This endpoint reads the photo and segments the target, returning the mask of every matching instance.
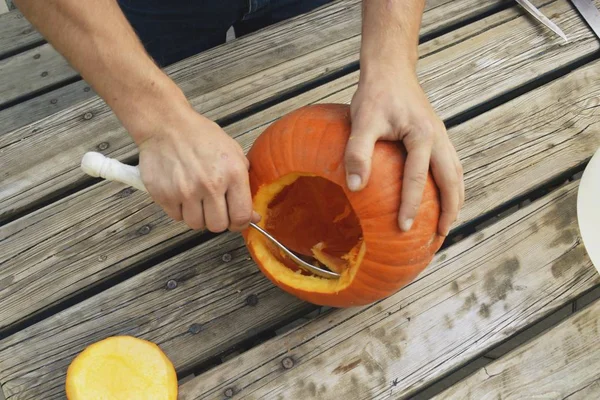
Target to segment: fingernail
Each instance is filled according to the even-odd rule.
[[[255,222],[260,222],[260,221],[262,218],[260,214],[259,214],[255,211],[253,211],[252,214],[252,221]]]
[[[414,220],[412,219],[407,219],[402,222],[401,228],[404,232],[408,232],[411,228],[413,224]]]
[[[356,174],[352,174],[347,176],[347,182],[348,188],[352,191],[357,191],[360,189],[361,183],[362,181],[360,176]]]

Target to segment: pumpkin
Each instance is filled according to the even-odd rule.
[[[68,368],[66,382],[66,392],[68,400],[89,400],[93,399],[128,400],[177,400],[178,384],[175,369],[170,361],[157,345],[147,341],[129,336],[117,336],[105,339],[89,346],[74,359]]]
[[[437,232],[440,209],[439,192],[430,173],[427,179],[421,204],[411,230],[403,233],[398,226],[398,214],[401,198],[403,170],[406,153],[400,142],[377,141],[372,158],[372,171],[368,184],[362,191],[352,192],[347,189],[345,176],[344,153],[351,129],[350,106],[338,104],[320,104],[303,107],[286,115],[266,129],[256,140],[248,154],[250,165],[249,175],[254,209],[263,217],[259,225],[268,231],[287,247],[302,257],[342,275],[336,279],[327,279],[299,270],[297,266],[256,230],[249,228],[244,233],[247,248],[262,272],[279,287],[303,300],[320,305],[343,307],[365,305],[389,296],[413,280],[430,262],[444,240]]]

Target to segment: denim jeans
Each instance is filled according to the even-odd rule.
[[[159,65],[165,66],[213,47],[225,42],[227,30],[233,26],[237,37],[248,34],[269,25],[309,11],[333,0],[118,0],[120,7],[140,38],[146,49]]]

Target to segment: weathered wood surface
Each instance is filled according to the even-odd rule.
[[[357,61],[360,38],[360,0],[345,0],[282,25],[278,25],[183,61],[166,70],[182,88],[197,110],[214,119],[226,118],[243,110],[302,87],[310,82],[338,71]],[[137,155],[137,149],[118,121],[100,98],[77,105],[33,124],[0,136],[0,150],[7,161],[0,193],[0,220],[87,179],[78,168],[82,154],[102,143],[110,145],[105,153],[123,160]],[[452,22],[478,14],[506,0],[465,0],[457,1],[439,0],[430,3],[431,10],[425,13],[422,33],[429,33]],[[83,116],[90,111],[94,116],[84,121]]]
[[[24,79],[28,84],[11,85],[9,90],[0,87],[0,107],[4,103],[15,100],[33,92],[43,90],[53,85],[59,85],[63,82],[78,78],[78,73],[69,66],[61,55],[48,44],[43,44],[35,49],[42,57],[35,62],[31,62],[29,55],[17,55],[12,62],[8,60],[8,65],[0,65],[0,71],[3,76],[11,77],[10,81],[23,83]],[[496,7],[504,1],[494,0],[478,1],[472,0],[462,1],[434,0],[428,2],[427,7],[433,11],[425,16],[424,21],[426,26],[436,30],[442,29],[463,19],[472,17],[475,13]],[[323,38],[327,38],[329,32],[323,32],[319,40],[308,40],[308,44],[300,44],[302,37],[286,31],[286,38],[292,46],[284,51],[300,47],[311,47],[315,50],[334,42],[324,43]],[[341,1],[336,7],[346,21],[360,22],[360,15],[357,11],[360,1],[353,0],[349,1]],[[21,22],[17,27],[16,31],[7,31],[7,35],[16,36],[18,42],[26,46],[26,37],[17,33],[32,30],[31,26],[23,27]],[[346,38],[355,37],[360,33],[360,24],[354,24],[351,28],[346,30],[343,34]],[[320,29],[336,22],[335,20],[321,20],[319,25]],[[357,52],[348,61],[356,61]],[[346,12],[343,7],[353,8],[353,11]],[[319,10],[312,15],[319,15],[323,10]],[[15,18],[23,17],[19,14],[15,13]],[[39,35],[33,35],[32,39],[37,39]],[[15,50],[14,45],[7,48]],[[45,71],[46,75],[42,75]]]
[[[90,299],[18,333],[0,343],[0,380],[15,399],[35,398],[36,391],[51,387],[50,395],[60,397],[65,370],[72,357],[86,345],[109,335],[132,334],[155,341],[165,348],[179,370],[186,370],[260,331],[281,323],[296,312],[306,311],[307,305],[274,288],[256,269],[250,260],[238,235],[226,234],[158,265]],[[467,190],[467,202],[461,216],[462,224],[517,196],[525,193],[589,158],[600,142],[597,99],[600,94],[600,61],[499,107],[449,131],[464,162]],[[106,274],[110,264],[120,267],[129,260],[121,258],[128,254],[138,260],[142,253],[165,237],[173,237],[179,227],[168,221],[136,191],[117,204],[121,213],[130,208],[139,211],[131,216],[132,222],[119,220],[120,214],[108,215],[110,199],[124,194],[122,185],[104,184],[106,192],[89,225],[99,222],[110,226],[99,232],[90,232],[82,214],[85,210],[81,202],[63,205],[80,223],[59,240],[63,246],[45,254],[62,261],[40,268],[40,274],[52,271],[52,282],[46,281],[45,290],[76,275],[77,281],[84,261],[88,271],[94,268],[97,274]],[[490,246],[511,246],[514,241],[503,242],[505,233],[494,236],[489,231],[441,255],[424,274],[423,279],[442,270],[456,278],[458,272],[493,268],[494,259],[484,258],[473,265],[457,256],[478,243],[489,243],[475,254],[501,255],[508,257],[511,251],[533,258],[541,254],[555,260],[568,249],[576,249],[563,256],[575,263],[585,263],[572,226],[568,224],[558,229],[547,219],[538,223],[539,232],[521,231],[522,235],[532,235],[527,241],[520,236],[515,237],[520,246],[508,251],[504,247],[495,254]],[[530,314],[518,314],[516,324],[533,322],[596,283],[589,273],[572,275],[572,270],[553,269],[558,278],[546,280],[536,274],[533,293],[540,293],[539,286],[547,282],[562,288],[555,304],[549,301],[558,294],[545,287],[548,302],[540,301],[528,309]],[[42,215],[27,236],[46,230],[66,218],[48,214],[51,223],[47,226]],[[542,247],[533,254],[534,243],[553,243],[557,237],[561,238],[553,248]],[[257,306],[247,306],[246,299],[252,293],[259,298]],[[76,255],[84,248],[91,249],[80,263]],[[70,244],[64,241],[67,236],[79,237],[82,242]],[[464,291],[451,301],[459,303],[470,295]],[[486,303],[494,314],[503,310],[498,304]],[[493,344],[510,334],[507,330],[494,336]],[[15,311],[14,302],[10,302],[10,313],[1,314],[5,321]],[[169,292],[166,288],[168,280],[177,281],[177,287]],[[456,281],[461,288],[466,289],[470,278]],[[36,294],[24,286],[18,293]],[[558,222],[562,214],[557,211],[551,217]],[[202,328],[196,335],[189,331],[192,327]],[[149,223],[152,227],[149,233],[142,228]],[[275,110],[270,118],[275,119],[281,110]],[[32,256],[30,265],[29,274],[35,268]],[[439,294],[433,294],[427,299],[440,299]],[[448,371],[441,368],[434,377]],[[555,93],[564,94],[558,102]],[[241,121],[236,129],[244,130]],[[268,120],[268,109],[262,116]],[[414,292],[402,291],[399,296]],[[437,287],[429,282],[425,286]]]
[[[122,185],[102,183],[0,228],[0,281],[4,282],[4,290],[0,291],[0,299],[5,306],[0,311],[0,327],[5,328],[51,305],[153,257],[161,252],[185,241],[193,235],[184,225],[170,222],[149,198],[137,193],[128,196]],[[514,141],[506,141],[514,146],[532,146],[532,153],[522,160],[515,155],[498,152],[497,126],[489,127],[487,119],[477,127],[470,127],[458,135],[452,134],[467,168],[472,168],[477,180],[467,176],[472,198],[481,198],[489,210],[541,184],[562,171],[554,168],[556,160],[562,160],[561,167],[566,168],[582,164],[590,155],[590,148],[597,146],[597,138],[589,129],[578,136],[579,140],[570,140],[579,129],[589,123],[585,115],[578,116],[572,127],[563,127],[552,121],[548,129],[559,131],[540,140],[536,137],[541,120],[530,119],[530,114],[521,114],[520,123],[526,127],[532,121],[536,122],[528,137],[521,131],[514,132],[514,125],[507,125],[506,132]],[[230,127],[229,132],[247,148],[260,130],[256,128],[301,105],[317,101],[341,100],[340,94],[346,93],[345,101],[350,100],[351,92],[344,88],[352,87],[354,76],[348,76],[264,111]],[[455,90],[449,79],[457,85],[465,78],[455,72],[461,69],[452,62],[448,62],[449,74],[441,77],[448,87],[448,94]],[[576,100],[580,96],[590,96],[596,85],[587,82],[587,90],[570,88],[576,85],[568,80],[562,83]],[[511,185],[500,191],[489,190],[495,181],[505,182],[508,173],[513,174],[519,185]],[[473,203],[464,209],[462,223],[481,213],[477,205]],[[444,116],[452,116],[463,108],[458,102],[441,111]],[[484,69],[479,72],[488,77],[490,86],[503,84],[494,80],[495,70]],[[546,107],[554,100],[545,96],[540,101],[530,97],[529,103]],[[490,132],[484,140],[475,139],[472,132]],[[439,57],[444,53],[451,57],[454,53],[451,47],[435,55]],[[507,124],[507,117],[500,114],[491,114]],[[434,102],[443,101],[438,91],[432,98]],[[581,112],[576,104],[571,106],[574,114]],[[546,152],[546,146],[557,145],[554,151]],[[596,76],[589,71],[579,79],[590,79],[587,75]],[[490,163],[487,157],[499,157]],[[538,160],[538,164],[531,164],[534,158]],[[534,171],[530,176],[523,172]],[[508,172],[503,167],[513,168]],[[441,39],[437,45],[445,44]]]
[[[56,57],[56,52],[48,43],[40,46],[0,61],[0,102],[0,108],[1,108],[26,96],[34,95],[38,92],[71,80],[78,75],[63,57]]]
[[[549,331],[520,348],[495,361],[434,398],[437,399],[462,399],[466,400],[509,399],[523,398],[584,400],[600,398],[600,324],[600,302],[597,301],[587,309],[579,312]]]
[[[17,9],[8,13],[0,15],[0,59],[5,58],[10,55],[18,52],[22,49],[27,49],[43,43],[43,38],[29,23]]]
[[[483,1],[465,0],[456,1],[440,0],[429,1],[423,21],[423,34],[429,34],[446,28],[458,22],[470,19],[480,14],[485,13],[508,4],[511,0],[487,0]],[[5,111],[0,111],[0,134],[16,129],[65,109],[84,100],[91,98],[93,96],[65,96],[64,93],[72,91],[78,93],[80,83],[75,83],[50,92],[46,96],[50,99],[60,99],[60,101],[52,107],[43,107],[36,109],[34,115],[28,114],[32,108],[15,106],[7,115],[3,115]],[[349,37],[356,35],[357,28],[344,30]],[[32,29],[26,21],[17,27],[21,30]],[[5,129],[1,123],[7,119],[11,123]],[[353,8],[340,11],[342,13],[355,12]],[[20,14],[16,14],[13,19],[23,20]],[[224,52],[228,51],[229,47],[224,47],[220,51]],[[319,41],[313,41],[309,43],[316,46]],[[18,35],[11,29],[9,35]],[[356,62],[356,53],[350,62]],[[287,32],[277,32],[279,36]],[[293,52],[287,54],[293,57]],[[307,79],[314,79],[310,75]],[[355,1],[346,4],[355,4]],[[293,85],[298,85],[297,80]],[[242,68],[238,71],[243,73]],[[60,57],[57,53],[55,57]]]
[[[0,136],[7,133],[64,110],[84,101],[97,97],[95,93],[86,82],[81,80],[47,93],[43,94],[0,111]]]
[[[322,400],[343,398],[347,400],[405,398],[468,361],[477,357],[493,346],[568,302],[600,281],[577,235],[576,208],[577,183],[572,183],[474,236],[463,240],[440,255],[437,263],[426,271],[423,276],[397,294],[369,307],[335,311],[284,335],[270,340],[184,384],[180,395],[182,399],[221,399],[228,388],[234,391],[234,398],[255,399],[283,399],[316,398]],[[293,360],[293,368],[282,368],[282,361],[287,358]]]

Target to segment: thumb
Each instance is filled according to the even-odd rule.
[[[345,152],[345,159],[346,177],[348,189],[352,191],[358,191],[364,188],[368,182],[371,171],[371,162],[375,144],[380,135],[377,130],[372,127],[363,127],[353,124],[352,131],[347,144]]]

